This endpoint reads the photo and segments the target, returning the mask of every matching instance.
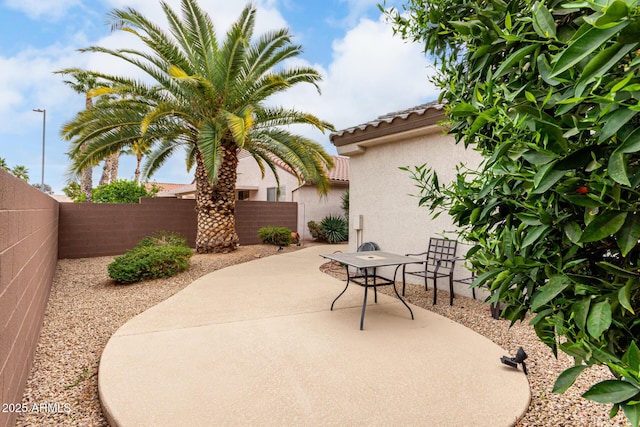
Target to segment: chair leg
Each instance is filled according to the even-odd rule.
[[[453,276],[451,275],[449,276],[450,294],[450,306],[454,305],[453,304],[453,298],[455,297],[453,285]]]
[[[437,303],[437,277],[434,273],[433,280],[433,284],[434,294],[433,301],[433,305],[436,305]]]

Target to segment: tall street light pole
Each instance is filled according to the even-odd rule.
[[[32,111],[44,113],[43,114],[42,139],[42,163],[41,186],[41,191],[45,192],[44,185],[44,179],[45,157],[45,146],[46,124],[46,109],[35,109]]]

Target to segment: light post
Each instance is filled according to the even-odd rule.
[[[32,111],[44,113],[43,114],[42,139],[42,167],[41,182],[41,186],[40,190],[44,192],[44,179],[45,157],[45,145],[46,123],[46,109],[35,109]]]

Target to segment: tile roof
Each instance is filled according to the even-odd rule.
[[[340,137],[346,134],[352,134],[358,130],[365,131],[379,127],[382,123],[390,124],[397,120],[406,120],[412,115],[421,116],[430,111],[439,111],[443,110],[444,104],[436,101],[432,101],[411,108],[385,114],[378,117],[377,119],[361,124],[335,132],[330,135],[331,141],[335,137]]]
[[[349,160],[347,157],[335,156],[331,156],[334,163],[334,168],[328,171],[328,177],[331,182],[349,182]],[[272,160],[276,165],[290,174],[295,175],[292,169],[280,159],[274,156],[270,156]],[[246,150],[241,150],[238,155],[239,160],[251,156]]]
[[[159,187],[159,192],[166,192],[174,190],[184,186],[186,185],[183,183],[171,183],[149,182],[144,182],[143,184],[148,191],[151,190],[152,186],[155,185],[158,189]]]
[[[332,156],[334,163],[334,168],[328,171],[328,176],[331,182],[337,183],[340,182],[348,183],[350,170],[349,163],[349,158],[341,156]]]

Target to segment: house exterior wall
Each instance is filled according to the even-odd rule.
[[[267,189],[271,187],[276,187],[277,185],[275,176],[269,168],[265,168],[265,177],[263,179],[257,163],[252,157],[245,157],[239,160],[237,170],[238,174],[236,182],[236,187],[239,191],[245,188],[251,188],[249,201],[267,201]],[[280,186],[285,188],[285,192],[281,201],[292,202],[292,193],[300,184],[295,176],[276,165],[280,181]]]
[[[476,167],[480,160],[479,154],[454,143],[453,137],[444,135],[442,128],[435,125],[418,134],[411,134],[404,139],[401,134],[394,139],[387,139],[381,144],[372,143],[364,147],[338,147],[340,154],[350,151],[350,230],[349,249],[354,252],[361,243],[369,241],[377,243],[382,250],[397,253],[417,253],[426,251],[430,237],[440,237],[444,231],[451,231],[455,229],[450,217],[444,213],[432,220],[429,209],[417,206],[419,199],[413,196],[419,191],[415,186],[408,173],[398,168],[404,166],[417,166],[425,163],[436,170],[441,183],[451,182],[455,177],[455,167],[461,162],[472,168]],[[456,284],[456,292],[471,296],[471,292],[466,285]],[[458,278],[467,277],[471,274],[463,268],[456,266],[457,271],[455,275]],[[459,245],[458,256],[465,254],[469,246]],[[362,230],[355,230],[359,223],[359,216],[362,216]],[[415,283],[424,283],[418,278],[412,278]],[[439,283],[439,289],[447,288],[444,283]],[[455,234],[447,234],[448,237],[455,238]]]
[[[34,356],[56,266],[57,256],[58,224],[58,202],[52,198],[0,169],[0,403],[7,404],[21,404],[24,389]],[[0,411],[0,427],[15,426],[17,411]]]
[[[293,194],[293,201],[298,202],[298,212],[297,231],[303,240],[311,240],[312,237],[307,226],[308,221],[319,222],[328,215],[335,215],[344,216],[344,212],[341,207],[342,203],[342,196],[349,187],[346,185],[333,184],[331,188],[326,196],[319,195],[316,186],[306,185],[295,190]]]

